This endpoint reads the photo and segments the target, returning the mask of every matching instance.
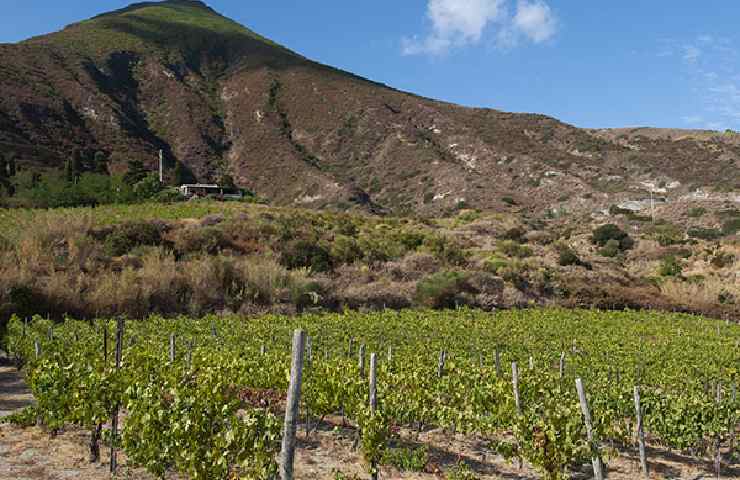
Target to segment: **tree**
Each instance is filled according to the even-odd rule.
[[[65,163],[65,173],[66,179],[68,183],[77,183],[83,170],[82,153],[80,150],[75,150],[72,155]]]
[[[101,151],[96,151],[92,157],[91,166],[90,170],[94,173],[109,175],[108,168],[108,159],[105,153]]]
[[[7,177],[11,177],[15,176],[17,172],[16,161],[16,156],[15,152],[7,152],[4,156],[1,166],[0,176],[4,175]]]
[[[191,178],[192,176],[185,165],[181,161],[176,161],[174,172],[174,180],[176,185],[179,186],[185,184],[190,183]]]
[[[124,177],[124,182],[130,185],[134,185],[139,182],[146,178],[149,172],[145,168],[143,162],[140,160],[128,160],[128,169]]]

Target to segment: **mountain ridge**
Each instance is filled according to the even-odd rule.
[[[0,100],[0,147],[16,152],[28,168],[60,168],[75,150],[102,151],[111,158],[111,171],[121,173],[129,159],[140,159],[153,170],[160,148],[167,154],[170,182],[173,165],[182,164],[197,180],[214,181],[225,175],[277,204],[422,214],[448,213],[467,207],[495,210],[518,208],[540,213],[563,209],[585,212],[599,210],[634,196],[634,189],[648,180],[681,185],[668,194],[685,195],[696,189],[739,191],[740,143],[724,135],[674,138],[631,130],[579,129],[547,116],[465,107],[424,98],[312,61],[219,14],[202,1],[170,0],[163,2],[141,2],[73,24],[60,31],[1,47],[0,84],[6,98]]]

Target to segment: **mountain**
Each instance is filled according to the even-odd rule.
[[[0,148],[17,154],[22,169],[60,169],[75,150],[106,152],[114,172],[124,172],[128,160],[139,159],[154,170],[160,148],[167,154],[169,182],[177,162],[200,181],[212,181],[227,173],[243,186],[276,204],[359,209],[400,213],[440,214],[464,207],[503,210],[514,205],[537,212],[562,210],[589,211],[644,198],[648,188],[676,198],[700,189],[724,199],[740,189],[740,137],[734,133],[665,131],[650,129],[595,130],[579,129],[547,116],[462,107],[406,93],[309,60],[263,37],[194,0],[171,0],[140,3],[68,26],[59,32],[0,47]]]

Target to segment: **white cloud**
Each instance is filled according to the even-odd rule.
[[[698,61],[702,54],[702,51],[698,48],[694,46],[689,45],[684,47],[683,59],[688,63],[694,64]]]
[[[424,37],[415,36],[402,38],[402,54],[407,55],[426,54],[437,55],[444,54],[455,48],[478,44],[490,26],[498,24],[500,29],[498,34],[499,44],[503,46],[514,46],[522,37],[535,43],[541,43],[553,37],[557,30],[557,19],[549,6],[542,0],[517,0],[515,13],[512,17],[507,14],[508,10],[507,0],[428,0],[427,9],[427,16],[431,23],[431,31]]]
[[[704,122],[704,118],[702,116],[698,115],[688,115],[690,116],[686,116],[682,117],[682,120],[687,124],[693,125],[700,124]]]
[[[517,6],[517,11],[513,21],[514,27],[534,43],[541,43],[553,37],[557,31],[557,20],[549,6],[540,0],[529,1],[527,0],[519,0]]]

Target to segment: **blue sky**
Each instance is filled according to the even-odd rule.
[[[639,0],[622,0],[618,2],[571,0],[374,0],[370,2],[323,0],[316,2],[293,0],[270,1],[206,0],[213,8],[262,34],[310,58],[407,91],[460,104],[495,108],[510,111],[544,113],[581,127],[646,126],[740,130],[740,34],[737,27],[740,5],[736,0]],[[60,28],[69,23],[129,4],[124,0],[35,0],[23,2],[12,0],[4,4],[0,25],[0,42],[12,42]]]

